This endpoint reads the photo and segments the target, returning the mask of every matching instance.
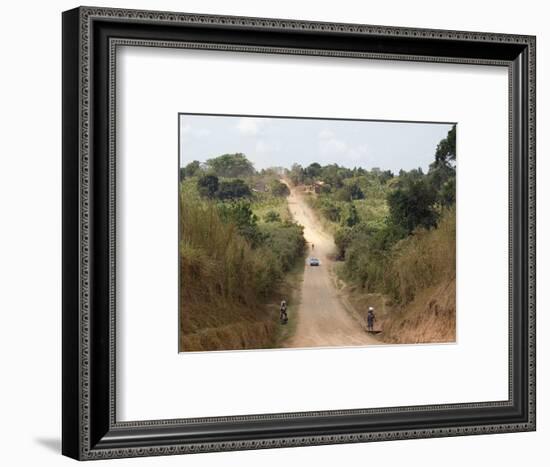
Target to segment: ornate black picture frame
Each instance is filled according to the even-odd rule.
[[[80,460],[343,443],[525,431],[535,430],[535,38],[531,36],[283,20],[81,7],[63,13],[63,395],[63,454]],[[114,59],[118,45],[144,45],[152,47],[179,47],[284,54],[384,59],[459,64],[491,64],[509,68],[509,214],[510,218],[509,299],[509,400],[478,403],[290,413],[191,419],[171,419],[140,422],[117,422],[115,404],[115,259],[114,146]]]

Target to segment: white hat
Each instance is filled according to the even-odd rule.
[[[373,307],[369,307],[368,309],[369,311],[373,311],[375,309]]]

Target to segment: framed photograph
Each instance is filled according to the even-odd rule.
[[[181,352],[227,350],[334,347],[456,342],[456,123],[411,122],[205,114],[179,114],[180,219],[179,346]]]
[[[81,460],[527,431],[535,430],[535,37],[520,35],[82,7],[63,13],[63,454]]]

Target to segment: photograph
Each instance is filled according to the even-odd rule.
[[[456,341],[456,122],[421,122],[179,113],[179,141],[179,352],[190,352],[443,343]]]
[[[550,185],[536,182],[550,168],[537,122],[550,93],[544,86],[544,40],[550,38],[542,7],[522,4],[510,14],[493,14],[500,4],[440,5],[393,4],[265,2],[207,0],[181,9],[181,3],[131,5],[117,0],[110,6],[33,3],[30,34],[20,35],[16,21],[7,21],[4,29],[17,40],[8,43],[6,63],[17,63],[17,73],[6,73],[8,116],[22,128],[8,132],[6,205],[16,221],[7,228],[8,275],[5,353],[18,383],[7,386],[7,426],[14,434],[5,465],[65,465],[74,460],[117,460],[120,465],[188,460],[203,465],[231,460],[238,466],[365,464],[440,466],[442,457],[456,467],[475,463],[481,452],[503,467],[530,464],[541,456],[550,431],[538,422],[549,414],[550,404],[539,406],[537,358],[549,356],[544,339],[536,339],[545,303],[535,284],[549,278],[540,267],[547,254],[544,209]],[[48,109],[47,118],[31,128],[37,109]],[[39,86],[28,86],[39,58],[40,66]],[[36,423],[26,420],[28,411],[41,414]],[[27,397],[40,380],[40,397]],[[24,143],[36,140],[39,149],[29,151]],[[30,270],[40,279],[30,287]]]

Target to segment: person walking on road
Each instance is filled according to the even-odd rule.
[[[374,322],[376,318],[374,313],[374,309],[373,307],[369,307],[368,309],[367,320],[367,329],[369,332],[373,332],[374,330]]]
[[[282,324],[286,324],[288,322],[287,305],[286,300],[283,299],[281,302],[280,307],[280,321]]]

